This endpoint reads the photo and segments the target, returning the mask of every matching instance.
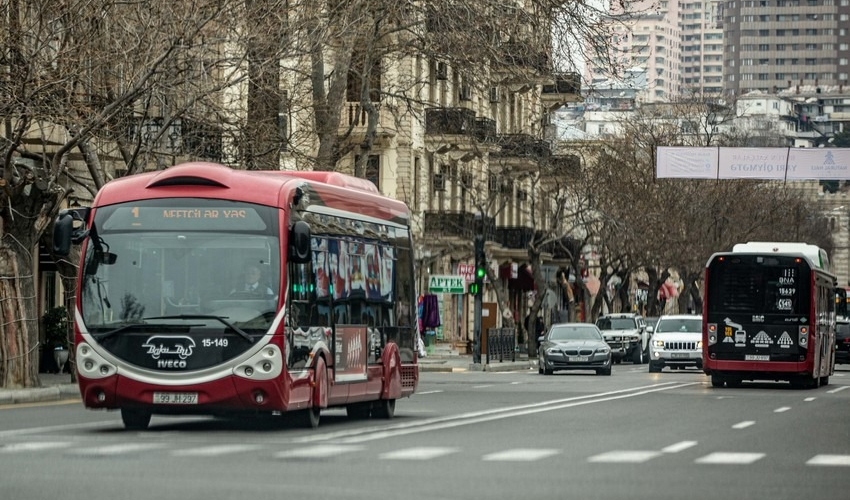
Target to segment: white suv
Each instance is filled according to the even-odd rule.
[[[660,372],[666,366],[672,369],[683,368],[690,366],[702,369],[702,315],[670,315],[660,317],[652,332],[649,357],[649,372]]]
[[[646,362],[649,345],[649,335],[646,325],[642,316],[634,313],[613,313],[602,315],[597,319],[596,324],[601,331],[605,340],[611,349],[614,361],[618,363],[627,358],[637,365]]]

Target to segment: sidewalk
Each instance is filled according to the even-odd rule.
[[[507,359],[501,362],[496,359],[491,359],[488,365],[486,355],[482,355],[480,363],[473,363],[473,355],[463,354],[443,354],[439,352],[418,360],[420,372],[454,372],[477,371],[495,372],[537,369],[536,360],[530,360],[527,354],[517,353],[514,361]]]
[[[80,400],[80,393],[77,384],[71,382],[71,375],[64,373],[62,374],[38,373],[42,386],[37,388],[17,389],[10,389],[0,388],[0,406],[4,405],[53,401],[72,399]]]
[[[536,361],[528,359],[527,354],[516,353],[515,361],[507,359],[500,363],[497,359],[491,359],[488,365],[486,356],[482,356],[481,363],[473,363],[472,355],[438,352],[418,360],[420,372],[461,372],[474,371],[491,372],[529,370],[536,368]],[[80,400],[79,386],[71,382],[71,374],[65,374],[40,373],[39,376],[42,386],[37,388],[17,389],[8,389],[0,388],[0,406],[7,405],[56,401],[73,399]]]

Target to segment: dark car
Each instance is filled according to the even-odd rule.
[[[538,350],[539,374],[551,375],[555,370],[595,370],[598,375],[611,375],[612,357],[610,348],[604,339],[601,332],[594,324],[586,323],[561,323],[553,324],[545,335],[540,338],[540,345]]]
[[[850,364],[850,319],[842,319],[837,320],[836,327],[836,342],[835,363]]]

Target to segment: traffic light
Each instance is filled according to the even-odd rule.
[[[475,264],[475,268],[474,283],[470,285],[470,293],[474,295],[478,295],[482,293],[484,280],[486,276],[486,255],[484,247],[484,237],[481,235],[477,235],[474,242]]]

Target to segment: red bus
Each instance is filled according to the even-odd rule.
[[[54,251],[67,255],[72,244],[83,245],[74,314],[76,370],[85,407],[120,411],[126,429],[147,429],[153,414],[214,414],[295,412],[302,425],[317,427],[321,409],[344,406],[351,417],[393,418],[396,400],[414,394],[418,383],[413,256],[409,211],[404,203],[382,196],[370,181],[332,172],[239,171],[217,164],[196,162],[110,181],[98,193],[91,207],[60,212],[54,228]],[[246,290],[244,277],[260,275],[263,280],[252,290]]]
[[[826,252],[816,246],[796,243],[752,242],[735,246],[732,252],[716,253],[707,262],[705,276],[705,298],[703,306],[703,371],[710,376],[713,387],[736,386],[743,380],[765,380],[788,381],[795,387],[815,387],[828,384],[834,368],[836,277],[831,273]]]

